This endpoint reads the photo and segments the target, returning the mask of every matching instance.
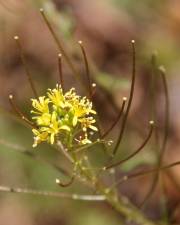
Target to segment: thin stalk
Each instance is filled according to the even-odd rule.
[[[66,188],[64,187],[69,187],[74,181],[76,176],[77,164],[75,164],[72,174],[69,181],[67,182],[62,182],[60,179],[56,178],[56,184],[60,186],[61,187]]]
[[[117,117],[110,127],[106,130],[104,134],[103,133],[101,138],[105,138],[112,130],[114,128],[121,118],[123,114],[125,106],[127,99],[126,97],[123,97],[123,102],[119,113]]]
[[[170,115],[169,111],[170,105],[169,100],[169,96],[167,83],[166,79],[165,70],[162,66],[158,68],[160,69],[159,70],[161,77],[164,89],[165,99],[165,112],[164,129],[164,134],[163,141],[160,153],[161,153],[160,156],[160,160],[159,158],[160,163],[162,162],[165,150],[166,150],[167,142],[169,130],[169,119]]]
[[[14,100],[14,96],[13,95],[9,95],[9,101],[12,108],[19,117],[24,121],[32,128],[36,128],[36,125],[35,127],[34,123],[31,122],[21,111],[15,103]]]
[[[122,177],[118,180],[115,182],[117,183],[115,183],[108,188],[109,190],[120,184],[132,179],[142,177],[140,176],[144,176],[154,173],[158,173],[158,172],[166,170],[176,166],[179,166],[180,165],[180,161],[178,161],[167,165],[155,168],[150,169],[143,171],[133,173],[129,175],[126,175]]]
[[[159,150],[159,140],[157,126],[158,122],[157,120],[156,103],[157,94],[156,93],[157,75],[157,53],[153,53],[151,59],[151,76],[150,93],[150,110],[151,118],[155,121],[154,136],[154,148],[155,154],[158,154]],[[146,203],[147,203],[155,189],[157,182],[158,174],[156,173],[152,181],[152,183],[140,206],[140,207],[144,207]]]
[[[64,155],[70,162],[74,164],[74,160],[68,152],[68,150],[64,148],[63,144],[59,141],[57,141],[56,145],[57,143],[57,148],[60,152],[64,154]]]
[[[151,121],[149,122],[150,126],[150,130],[147,137],[146,138],[139,148],[127,157],[122,160],[119,161],[115,163],[109,165],[105,167],[104,166],[104,170],[107,170],[118,166],[132,158],[138,154],[146,145],[150,138],[151,138],[154,126],[154,121]]]
[[[105,201],[106,199],[107,198],[103,195],[85,195],[75,194],[71,194],[60,192],[43,191],[33,190],[34,189],[17,188],[5,186],[0,186],[0,192],[5,192],[16,193],[27,194],[43,196],[48,197],[64,198],[69,199],[83,201]]]
[[[28,67],[26,63],[25,56],[22,48],[21,45],[20,41],[18,36],[14,36],[14,40],[15,40],[19,49],[21,60],[25,70],[26,74],[27,77],[31,88],[33,92],[35,97],[38,98],[37,90],[36,89],[32,78]]]
[[[41,14],[43,19],[47,26],[52,36],[56,43],[66,62],[70,68],[73,74],[82,85],[83,85],[83,84],[78,73],[79,72],[77,72],[75,67],[65,50],[58,38],[55,32],[44,11],[45,10],[41,8],[40,11]]]
[[[165,72],[166,74],[164,67],[160,66],[162,67],[159,67],[159,70],[161,77],[163,85],[165,98],[165,111],[164,128],[164,134],[163,139],[162,146],[160,150],[160,154],[158,162],[159,167],[160,167],[163,161],[163,159],[166,149],[168,137],[169,131],[169,114],[170,116],[169,109],[170,109],[169,96],[167,82]],[[164,183],[164,181],[161,177],[160,181],[162,182],[160,182],[162,193],[161,199],[163,216],[163,221],[167,224],[169,224],[169,220],[167,204],[166,191]],[[159,173],[158,176],[160,176]]]
[[[130,93],[129,99],[126,111],[124,115],[124,117],[122,123],[122,124],[119,135],[117,142],[113,151],[113,155],[115,155],[116,154],[123,137],[124,132],[127,120],[131,105],[133,97],[134,91],[135,82],[136,68],[136,56],[135,45],[135,41],[133,40],[131,41],[132,47],[132,79]]]
[[[58,54],[58,63],[59,75],[59,79],[63,93],[64,93],[64,82],[63,78],[62,65],[62,54]]]
[[[161,66],[160,68],[159,66],[159,70],[161,77],[164,90],[165,100],[165,111],[164,128],[164,132],[162,145],[160,148],[160,150],[158,156],[158,160],[157,164],[159,168],[160,167],[163,161],[163,157],[166,149],[167,142],[169,129],[169,96],[167,84],[165,73],[165,69]],[[159,173],[156,173],[151,186],[148,192],[140,206],[141,207],[143,207],[148,200],[150,198],[154,191],[158,182],[159,178]],[[156,145],[157,143],[157,134],[156,136]]]
[[[4,114],[2,115],[7,116],[16,121],[19,123],[20,123],[26,127],[29,128],[29,124],[28,124],[23,120],[21,119],[23,118],[21,118],[13,113],[13,112],[6,109],[1,106],[0,107],[0,114]]]
[[[66,183],[61,181],[61,180],[57,178],[56,180],[56,184],[60,186],[61,187],[66,188],[64,187],[68,187],[74,182],[75,176],[75,174],[73,174],[68,182],[66,182]]]
[[[57,150],[62,153],[63,153],[63,154],[67,159],[69,162],[73,164],[74,168],[77,168],[79,165],[79,161],[73,156],[76,156],[75,153],[71,154],[70,153],[69,149],[65,148],[61,142],[59,141],[57,141],[56,146],[57,146]],[[83,183],[87,185],[88,186],[92,187],[92,185],[88,180],[84,179],[80,176],[77,175],[76,177]]]
[[[98,140],[94,142],[84,146],[78,147],[80,146],[75,147],[77,146],[73,146],[73,150],[70,150],[70,152],[76,153],[87,150],[88,148],[92,147],[97,144],[101,144],[104,143],[105,145],[106,141],[102,140]]]
[[[86,72],[87,79],[88,83],[88,94],[90,99],[92,99],[93,95],[93,91],[91,79],[90,74],[89,65],[86,52],[84,46],[83,47],[83,43],[82,41],[78,41],[78,42],[80,46],[84,61]]]

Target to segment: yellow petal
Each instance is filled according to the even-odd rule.
[[[52,146],[54,143],[54,133],[52,133],[50,137],[50,142]]]
[[[70,128],[66,125],[62,125],[60,128],[60,129],[70,131]]]
[[[32,129],[32,131],[35,135],[39,135],[39,131],[35,129]]]
[[[90,113],[95,114],[96,114],[96,111],[94,110],[90,110]]]
[[[73,126],[76,126],[78,121],[78,120],[77,116],[74,116],[73,119]]]
[[[48,133],[47,132],[43,132],[44,133],[41,133],[40,138],[43,142],[44,141],[47,139],[48,135]]]

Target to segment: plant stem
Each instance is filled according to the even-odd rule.
[[[155,223],[147,218],[146,217],[143,213],[142,211],[141,211],[129,201],[126,197],[122,196],[118,196],[115,190],[113,189],[109,189],[105,183],[98,177],[94,174],[94,175],[90,172],[92,171],[84,170],[84,168],[83,163],[78,163],[80,162],[75,152],[71,152],[68,156],[64,155],[69,158],[70,157],[73,162],[73,163],[77,163],[77,167],[79,171],[79,175],[82,181],[85,177],[86,182],[91,184],[92,189],[98,194],[105,197],[104,200],[123,216],[126,220],[135,222],[136,224],[141,225],[157,225],[157,223]],[[61,147],[61,150],[65,151],[63,144]],[[180,162],[178,162],[170,166],[175,165],[180,163]],[[88,166],[91,168],[91,165]],[[69,147],[68,145],[67,148]]]
[[[122,197],[118,199],[112,194],[106,194],[106,201],[117,211],[122,215],[129,221],[132,221],[136,223],[136,224],[143,225],[156,225],[158,224],[154,222],[145,217],[142,212],[130,203],[127,198],[123,197]]]
[[[122,196],[117,196],[117,194],[115,190],[109,190],[103,182],[100,181],[102,180],[95,178],[97,177],[92,177],[92,175],[86,170],[85,172],[83,169],[79,163],[79,168],[81,172],[82,176],[86,177],[87,180],[93,184],[95,191],[101,195],[105,196],[106,202],[110,205],[126,219],[126,220],[135,222],[136,224],[143,225],[157,225],[157,223],[155,223],[144,216],[142,212],[131,203],[126,197]]]

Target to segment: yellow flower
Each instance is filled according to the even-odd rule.
[[[31,99],[32,101],[32,106],[33,106],[35,110],[38,110],[36,111],[32,111],[34,110],[30,111],[35,114],[48,113],[49,113],[49,109],[48,105],[49,103],[49,99],[47,98],[44,97],[46,96],[41,96],[43,97],[39,97],[39,100],[35,99]]]
[[[69,132],[70,130],[70,129],[67,125],[63,125],[59,126],[59,121],[57,120],[57,116],[55,112],[53,112],[51,117],[51,121],[49,126],[47,127],[42,127],[40,130],[43,132],[47,132],[49,134],[49,138],[50,144],[54,144],[55,138],[55,137],[60,131],[61,130],[65,130]]]
[[[40,97],[37,99],[32,99],[32,105],[35,110],[30,111],[36,116],[32,117],[35,122],[37,129],[32,129],[35,136],[34,141],[33,147],[35,147],[41,142],[45,141],[53,145],[57,140],[61,140],[63,144],[68,146],[73,146],[74,140],[77,139],[76,132],[82,131],[84,134],[84,139],[81,138],[79,144],[84,145],[92,142],[88,138],[88,129],[93,129],[91,130],[97,131],[97,129],[94,125],[96,121],[92,116],[89,116],[89,114],[96,114],[96,111],[92,109],[92,103],[85,97],[82,98],[78,95],[76,93],[74,88],[72,88],[64,94],[59,84],[58,86],[57,84],[55,89],[48,89],[46,98],[45,96]],[[71,139],[74,137],[75,139]]]
[[[99,130],[96,128],[98,127],[96,127],[93,125],[91,124],[94,124],[96,122],[94,118],[93,120],[93,117],[85,117],[87,118],[83,118],[79,119],[81,123],[83,130],[86,131],[88,127],[89,128],[95,131]]]
[[[40,132],[36,129],[32,129],[32,131],[34,134],[35,135],[34,140],[33,147],[35,147],[40,143],[44,141],[47,141],[48,139],[48,133],[46,132]]]
[[[47,113],[44,113],[40,116],[36,116],[32,118],[35,119],[36,119],[37,123],[37,125],[41,126],[40,125],[48,126],[50,124],[51,118],[51,114]]]
[[[58,85],[56,85],[56,88],[52,90],[50,89],[48,89],[48,93],[47,94],[49,99],[54,105],[58,107],[58,106],[63,107],[64,107],[64,98],[62,90],[60,86]]]

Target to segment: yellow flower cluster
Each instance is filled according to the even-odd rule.
[[[34,136],[34,142],[33,147],[36,147],[39,143],[43,142],[47,142],[53,145],[57,140],[61,140],[64,144],[68,146],[72,146],[75,141],[82,145],[87,144],[92,142],[88,137],[88,129],[92,130],[97,131],[96,125],[94,127],[95,119],[89,114],[97,114],[92,108],[92,103],[85,97],[81,97],[77,95],[74,88],[70,89],[68,92],[64,93],[63,92],[60,85],[56,85],[56,89],[48,89],[47,96],[43,96],[36,99],[32,99],[32,103],[33,109],[31,112],[34,116],[32,117],[35,122],[36,128],[32,129]],[[78,133],[82,135],[77,137]]]

